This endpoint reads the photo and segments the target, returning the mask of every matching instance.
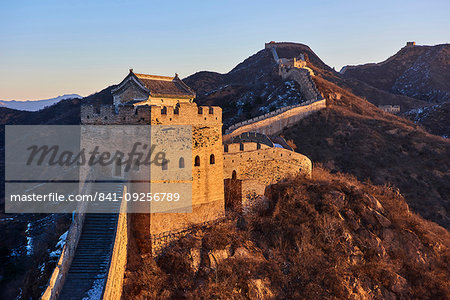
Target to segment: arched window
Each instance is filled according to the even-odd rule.
[[[259,143],[257,143],[257,150],[261,149],[261,144]]]
[[[210,164],[215,164],[215,158],[214,154],[211,154],[210,157]]]
[[[242,143],[240,143],[240,151],[244,151],[244,144]]]
[[[200,166],[200,158],[201,157],[197,156],[195,158],[194,166]]]
[[[233,170],[232,175],[232,179],[235,179],[233,180],[237,179],[237,175],[235,170]]]
[[[168,168],[168,160],[164,160],[162,163],[162,170],[167,170]]]
[[[200,105],[198,108],[198,114],[203,114],[203,109]]]
[[[210,106],[209,109],[209,114],[214,114],[214,108]]]
[[[168,107],[164,106],[163,107],[161,110],[161,114],[166,115],[167,113],[167,108]]]
[[[179,167],[180,169],[185,168],[185,162],[183,157],[180,157],[179,162]]]
[[[224,152],[228,152],[228,144],[225,144],[224,147]]]

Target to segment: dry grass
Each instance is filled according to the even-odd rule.
[[[342,172],[353,174],[361,181],[370,180],[378,185],[390,184],[398,187],[413,211],[419,213],[426,218],[448,228],[450,224],[448,214],[449,200],[447,196],[450,192],[450,162],[447,157],[450,152],[450,142],[446,139],[429,134],[416,125],[405,119],[383,112],[368,102],[363,100],[325,80],[316,77],[317,83],[320,89],[325,95],[336,92],[343,94],[341,100],[328,100],[328,108],[304,119],[294,126],[283,132],[286,139],[291,139],[297,144],[299,152],[308,156],[315,162],[321,162],[333,172]]]
[[[233,299],[262,297],[319,299],[326,298],[393,298],[425,298],[440,299],[449,297],[450,292],[447,280],[449,276],[448,263],[450,256],[450,236],[447,230],[412,213],[396,188],[389,186],[375,186],[368,182],[362,184],[354,176],[337,173],[333,174],[319,166],[314,169],[314,179],[294,178],[272,186],[267,195],[270,202],[269,208],[251,215],[215,226],[196,236],[191,236],[181,240],[155,262],[149,263],[150,269],[141,269],[130,273],[127,280],[126,298],[135,298],[144,292],[150,298],[179,298],[196,299],[200,298]],[[143,273],[157,274],[158,279],[146,279],[157,283],[145,285],[145,292],[131,280],[135,276],[144,277]],[[218,267],[214,268],[209,260],[210,254],[228,249],[227,257],[218,261]],[[197,272],[193,267],[193,261],[189,254],[192,249],[201,250],[201,263]],[[236,226],[244,222],[247,226]]]

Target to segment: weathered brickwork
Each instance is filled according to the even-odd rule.
[[[144,251],[149,251],[149,236],[168,231],[176,231],[190,225],[220,218],[224,215],[223,151],[222,138],[222,112],[220,107],[198,106],[194,103],[180,103],[176,106],[158,106],[154,105],[148,106],[120,105],[116,107],[104,105],[97,111],[92,105],[82,106],[81,111],[81,117],[83,124],[113,125],[131,124],[140,125],[192,125],[192,157],[186,161],[192,163],[192,213],[169,213],[135,214],[132,225],[139,244]],[[200,165],[195,165],[197,160]]]
[[[312,168],[311,160],[307,157],[301,154],[281,148],[275,147],[269,147],[265,145],[261,145],[261,149],[257,149],[257,143],[244,143],[240,144],[232,144],[228,145],[228,152],[224,153],[224,178],[233,178],[233,171],[236,171],[236,179],[250,179],[257,180],[267,185],[272,184],[282,179],[287,176],[301,173],[308,177],[311,176]],[[242,146],[244,150],[240,150]]]
[[[225,200],[228,205],[244,212],[259,202],[263,198],[266,187],[287,177],[302,174],[307,177],[310,177],[312,172],[312,163],[309,158],[301,154],[283,148],[275,147],[270,147],[263,144],[251,142],[228,144],[224,156],[224,173],[227,190]],[[241,203],[236,203],[236,197],[240,198]]]
[[[168,106],[144,105],[140,106],[126,105],[115,107],[111,105],[102,105],[98,110],[92,105],[81,105],[81,119],[83,124],[110,125],[122,125],[126,124],[131,125],[193,125],[197,124],[201,127],[206,126],[222,126],[222,111],[220,107],[202,106],[198,106],[194,103],[179,103],[178,107]]]
[[[220,107],[198,106],[193,102],[181,101],[173,105],[153,105],[148,102],[139,102],[154,83],[148,83],[144,88],[145,76],[141,81],[131,72],[115,91],[114,103],[97,107],[90,105],[81,105],[81,119],[83,124],[110,125],[192,125],[192,157],[186,160],[192,167],[192,178],[182,180],[192,184],[192,212],[176,213],[147,213],[133,214],[130,218],[130,226],[139,247],[146,253],[152,253],[152,238],[175,232],[180,232],[196,224],[201,224],[222,218],[225,214],[224,181],[239,187],[238,193],[242,199],[241,205],[244,210],[263,196],[266,187],[289,176],[300,174],[311,176],[312,163],[306,156],[281,147],[278,142],[272,142],[267,136],[251,134],[245,137],[251,140],[247,143],[244,136],[239,137],[242,142],[227,144],[225,154],[222,135],[222,111]],[[244,132],[254,132],[275,135],[284,128],[293,124],[310,113],[325,107],[325,100],[310,102],[306,105],[292,108],[274,115],[237,128],[230,134],[226,136],[229,140]],[[177,168],[177,159],[170,159],[167,174],[172,174],[172,168]],[[131,184],[129,189],[138,192],[146,187]],[[114,169],[104,169],[106,173],[112,173]],[[158,247],[162,247],[163,239],[158,242]],[[263,143],[256,138],[264,138]]]

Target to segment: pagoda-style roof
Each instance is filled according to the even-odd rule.
[[[128,75],[116,88],[111,91],[114,93],[124,89],[131,82],[135,82],[144,92],[148,93],[150,97],[165,98],[182,98],[191,99],[195,98],[195,92],[190,88],[179,78],[177,74],[173,77],[144,74],[138,73],[134,73],[132,69],[130,69],[130,73]]]
[[[136,73],[134,74],[150,92],[150,95],[154,97],[173,97],[180,98],[178,97],[187,98],[194,98],[195,94],[193,90],[188,87],[176,74],[175,77],[173,77],[152,75]]]

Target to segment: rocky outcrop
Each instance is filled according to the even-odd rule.
[[[149,263],[150,274],[158,274],[159,281],[144,292],[161,297],[202,298],[206,297],[267,299],[278,298],[298,299],[302,298],[315,299],[331,298],[354,299],[445,298],[449,291],[447,281],[449,274],[447,266],[450,248],[448,231],[411,213],[403,198],[395,188],[362,183],[351,177],[343,174],[333,175],[318,167],[315,172],[312,180],[297,178],[273,185],[266,194],[269,204],[267,208],[244,216],[230,217],[229,221],[223,222],[196,234],[182,238],[156,260],[156,265]],[[143,293],[135,285],[135,293]],[[130,276],[128,283],[134,282]]]

